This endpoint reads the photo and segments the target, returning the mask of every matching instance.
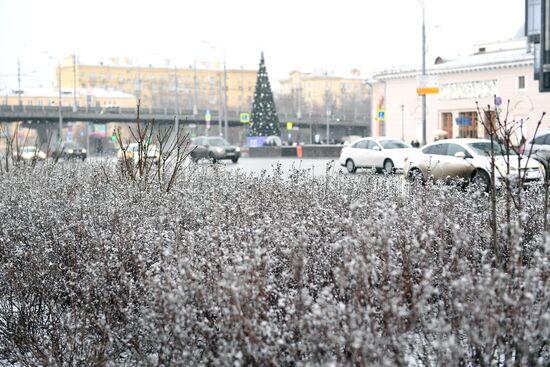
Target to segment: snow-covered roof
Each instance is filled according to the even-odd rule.
[[[480,69],[494,68],[508,66],[520,66],[533,64],[534,60],[534,54],[525,46],[520,48],[499,50],[490,52],[483,51],[483,48],[477,48],[481,51],[474,54],[450,60],[447,60],[439,58],[439,63],[432,65],[428,65],[426,69],[426,75],[459,72]],[[415,76],[420,74],[421,70],[417,68],[406,69],[403,68],[399,69],[391,69],[382,71],[374,74],[374,78],[381,79],[389,79]]]

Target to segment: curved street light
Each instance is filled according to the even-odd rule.
[[[426,72],[425,57],[426,59],[426,49],[425,44],[426,40],[425,31],[425,5],[424,0],[417,0],[422,8],[422,78],[425,78]],[[426,94],[422,94],[422,145],[426,145],[427,141],[426,135]]]

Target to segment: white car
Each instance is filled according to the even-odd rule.
[[[124,147],[124,149],[120,149],[117,153],[117,158],[121,163],[124,159],[124,155],[128,159],[132,159],[135,165],[138,163],[140,156],[140,147],[138,143],[131,143]],[[141,152],[142,157],[148,160],[151,160],[155,163],[159,163],[160,153],[158,148],[155,144],[151,144],[144,147],[142,145],[142,149],[147,148],[147,154],[142,154],[145,152]]]
[[[25,146],[21,148],[20,148],[19,152],[16,152],[15,157],[18,160],[23,160],[27,161],[34,160],[45,160],[46,158],[46,153],[45,153],[34,146]]]
[[[339,161],[340,165],[346,167],[349,173],[354,173],[357,168],[374,168],[378,171],[383,170],[388,173],[403,169],[404,159],[418,150],[410,147],[410,145],[399,139],[388,137],[369,137],[360,139],[347,146],[342,148]]]
[[[491,169],[491,141],[486,139],[464,139],[452,139],[440,140],[425,146],[421,149],[421,153],[407,157],[403,173],[405,178],[412,179],[420,178],[424,180],[428,179],[448,181],[455,179],[461,179],[464,184],[472,182],[480,184],[487,192],[491,183],[490,173]],[[519,171],[525,176],[525,183],[544,179],[544,166],[535,159],[528,159],[524,156],[518,156],[510,150],[509,169],[511,169],[507,175],[507,154],[502,146],[495,142],[494,146],[495,158],[495,168],[496,187],[502,186],[502,181],[508,175],[513,185],[517,180]]]

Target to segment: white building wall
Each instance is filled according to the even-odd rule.
[[[439,74],[439,83],[442,87],[441,94],[427,95],[427,143],[432,142],[436,136],[435,131],[442,128],[441,113],[448,112],[453,113],[453,137],[457,137],[459,128],[454,121],[460,112],[477,111],[476,102],[479,102],[480,109],[486,109],[489,104],[494,111],[494,101],[493,92],[503,100],[501,118],[505,119],[507,100],[510,99],[508,121],[528,119],[524,126],[527,138],[532,136],[543,111],[547,111],[549,116],[544,117],[542,127],[550,127],[550,93],[538,93],[538,82],[533,79],[533,64],[524,66],[504,67],[473,71]],[[400,78],[388,79],[384,82],[377,82],[374,88],[373,113],[377,108],[377,96],[385,90],[386,136],[401,137],[403,123],[404,140],[408,142],[414,139],[421,141],[422,99],[416,93],[416,77],[409,76]],[[485,87],[481,96],[472,96],[471,82],[481,82]],[[451,96],[443,90],[450,85],[463,86]],[[518,89],[518,76],[525,76],[526,87],[522,90]],[[378,128],[378,123],[374,118],[375,124],[372,134],[377,135],[383,134]],[[477,136],[483,137],[483,128],[480,123]]]

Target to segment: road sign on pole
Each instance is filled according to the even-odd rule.
[[[293,125],[294,124],[290,121],[286,123],[286,126],[287,130],[292,130]]]
[[[250,114],[248,113],[240,113],[240,122],[244,124],[246,124],[250,122]]]
[[[382,110],[377,110],[377,120],[382,121],[386,120],[385,119],[385,110],[384,110],[380,109]]]

